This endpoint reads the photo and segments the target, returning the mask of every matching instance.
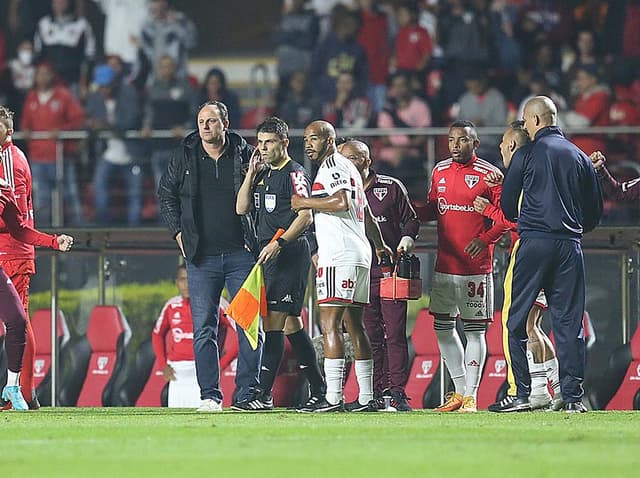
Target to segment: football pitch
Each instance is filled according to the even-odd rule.
[[[432,412],[300,414],[294,412],[198,414],[189,410],[122,408],[69,409],[59,408],[26,413],[2,412],[0,473],[1,477],[157,477],[161,476],[262,477],[458,477],[473,478],[490,477],[640,477],[640,412],[592,412],[580,415],[567,415],[563,413],[478,414],[437,414]]]

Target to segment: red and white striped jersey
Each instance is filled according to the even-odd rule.
[[[34,227],[34,219],[32,197],[32,180],[30,168],[26,157],[22,151],[9,140],[0,147],[0,177],[8,183],[13,191],[15,200],[23,220],[29,227]],[[11,237],[4,222],[0,219],[0,266],[4,261],[23,260],[34,260],[35,256],[34,247],[19,241]]]
[[[325,212],[315,212],[314,217],[315,223],[316,237],[318,244],[318,257],[319,265],[328,266],[349,265],[360,266],[369,268],[371,264],[371,249],[365,232],[364,213],[367,202],[363,187],[361,175],[351,161],[337,152],[325,159],[319,168],[312,187],[312,197],[324,197],[331,196],[341,190],[345,190],[348,196],[349,204],[349,210],[331,213]]]

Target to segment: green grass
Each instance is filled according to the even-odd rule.
[[[237,477],[242,476],[261,477],[421,477],[510,478],[625,477],[640,476],[640,412],[593,412],[582,415],[568,415],[561,413],[536,413],[501,415],[482,412],[473,415],[428,413],[325,414],[311,415],[282,412],[255,414],[231,413],[201,415],[182,410],[118,408],[102,409],[67,409],[59,408],[27,413],[5,412],[0,413],[0,477],[138,477],[142,476]]]

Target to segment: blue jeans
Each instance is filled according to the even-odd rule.
[[[119,181],[126,180],[128,199],[128,210],[127,221],[128,225],[136,225],[140,223],[142,210],[142,189],[143,177],[141,167],[135,163],[127,164],[114,164],[104,159],[100,159],[96,167],[94,175],[96,218],[97,224],[108,224],[113,221],[109,213],[110,209],[109,198],[109,186],[110,182],[114,177]]]
[[[34,215],[39,226],[48,226],[52,224],[52,194],[56,186],[56,164],[48,162],[39,162],[31,160],[30,164],[32,175],[32,184],[34,207]],[[82,224],[82,214],[79,196],[78,186],[76,176],[76,166],[73,161],[69,160],[64,162],[63,181],[63,206],[69,211],[68,218],[68,222],[65,220],[63,225],[78,225]]]
[[[219,299],[225,283],[231,297],[235,296],[255,263],[253,256],[244,249],[213,256],[205,256],[187,264],[188,281],[194,331],[193,342],[197,377],[201,392],[201,399],[211,399],[222,402],[222,393],[220,387],[219,352],[218,347],[218,329],[219,319],[218,315]],[[238,336],[239,348],[236,377],[236,389],[234,393],[234,402],[250,398],[254,388],[258,385],[263,343],[262,332],[259,336],[259,344],[254,352],[243,332],[239,331]]]

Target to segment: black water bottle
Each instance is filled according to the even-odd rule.
[[[408,254],[402,251],[398,260],[397,273],[397,277],[402,278],[409,279],[411,276],[411,260]]]
[[[392,276],[393,268],[390,256],[387,254],[383,254],[380,261],[380,265],[383,278],[387,278]]]
[[[420,262],[419,258],[415,255],[411,255],[410,258],[410,278],[413,279],[419,279],[420,277]]]

